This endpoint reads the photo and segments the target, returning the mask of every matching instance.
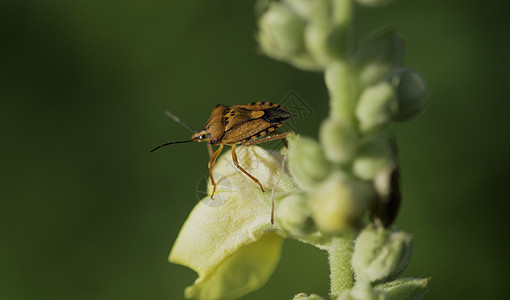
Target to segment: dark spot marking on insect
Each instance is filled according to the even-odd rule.
[[[228,125],[229,121],[227,120],[225,120],[224,124],[225,126]]]
[[[264,110],[264,114],[262,117],[264,120],[272,124],[272,125],[281,124],[291,116],[290,112],[278,107],[272,107]]]

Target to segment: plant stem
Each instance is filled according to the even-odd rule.
[[[330,118],[346,125],[350,125],[351,128],[356,128],[355,108],[359,90],[357,82],[357,77],[351,65],[351,56],[353,49],[352,37],[354,33],[353,18],[353,0],[332,0],[332,20],[335,27],[340,34],[333,43],[333,46],[336,50],[334,54],[335,59],[327,67],[325,71],[325,82],[329,92],[330,98]],[[353,254],[354,232],[350,232],[336,237],[332,238],[328,251],[330,267],[330,280],[331,296],[336,299],[343,291],[352,287],[354,283],[354,275],[351,263],[351,259]]]
[[[355,128],[356,120],[354,113],[358,90],[356,80],[353,76],[353,72],[347,61],[342,61],[338,60],[328,66],[325,72],[325,80],[330,96],[330,117],[335,120]]]
[[[353,42],[354,29],[353,22],[354,24],[353,0],[332,0],[332,22],[336,29],[335,38],[330,40],[330,47],[332,47],[334,60],[326,67],[325,74],[325,80],[330,96],[330,117],[354,128],[356,124],[356,120],[354,113],[357,98],[359,94],[356,73],[351,66],[351,55],[354,49]]]
[[[328,250],[330,267],[330,277],[331,295],[335,300],[343,291],[352,287],[354,282],[354,277],[351,263],[351,259],[353,252],[353,233],[349,233],[332,239]]]

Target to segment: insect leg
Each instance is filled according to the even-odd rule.
[[[243,143],[244,146],[247,146],[257,144],[264,142],[270,141],[272,140],[283,139],[291,132],[287,132],[279,134],[270,136],[269,136],[256,140]]]
[[[210,159],[213,155],[213,151],[212,147],[210,143],[207,143],[208,151]]]
[[[237,156],[235,150],[236,145],[234,143],[232,146],[232,157],[234,165],[241,171],[245,174],[256,183],[259,185],[263,193],[264,192],[265,192],[260,182],[254,177],[241,167],[238,162]]]
[[[212,168],[217,158],[221,152],[223,148],[223,146],[224,145],[220,144],[218,149],[213,153],[208,163],[208,169],[212,185],[213,185],[213,191],[211,195],[211,199],[214,200],[214,196],[216,188],[216,184],[213,177],[212,172]]]

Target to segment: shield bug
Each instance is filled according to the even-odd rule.
[[[213,189],[210,199],[214,199],[216,185],[211,170],[224,145],[228,145],[232,146],[232,158],[235,166],[257,184],[258,184],[264,193],[264,189],[260,182],[239,165],[235,149],[238,144],[246,146],[252,145],[272,140],[281,139],[285,138],[290,132],[280,133],[276,131],[291,115],[287,110],[279,105],[268,102],[253,102],[246,105],[237,105],[231,106],[217,105],[212,112],[210,117],[205,126],[196,131],[175,116],[168,112],[167,113],[170,117],[190,130],[194,132],[190,140],[178,141],[163,144],[151,150],[151,152],[158,150],[162,147],[178,143],[197,142],[207,142],[210,158],[208,165],[208,169]],[[216,145],[220,146],[217,150],[213,152],[211,147]]]

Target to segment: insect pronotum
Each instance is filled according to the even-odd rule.
[[[214,199],[214,195],[216,190],[216,185],[211,170],[224,145],[232,145],[232,158],[235,166],[257,184],[258,184],[264,193],[264,188],[258,180],[239,165],[235,149],[238,144],[246,146],[252,145],[272,140],[281,139],[285,138],[290,132],[280,133],[275,132],[291,115],[287,110],[279,105],[268,102],[254,102],[246,105],[236,105],[232,106],[218,105],[214,108],[208,121],[200,130],[196,131],[169,112],[166,113],[173,119],[187,128],[194,133],[190,140],[178,141],[163,144],[151,150],[152,152],[166,146],[174,144],[192,142],[207,142],[210,158],[208,165],[209,174],[213,188],[211,199]],[[213,152],[211,147],[219,144],[219,148]]]

